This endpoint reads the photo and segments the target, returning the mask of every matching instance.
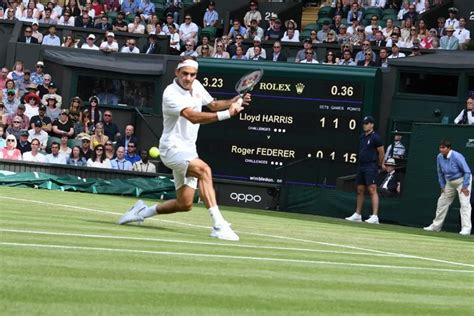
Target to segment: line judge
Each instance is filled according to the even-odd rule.
[[[142,222],[146,218],[154,216],[188,211],[192,209],[195,191],[199,185],[200,195],[206,206],[213,221],[213,226],[211,230],[211,237],[215,237],[220,239],[238,241],[239,237],[232,229],[229,223],[223,218],[216,201],[211,169],[208,164],[199,158],[197,153],[196,142],[200,125],[229,119],[242,111],[251,101],[251,94],[246,94],[240,103],[239,96],[226,100],[214,100],[202,85],[196,78],[198,70],[198,64],[195,58],[187,56],[181,59],[175,71],[176,79],[163,91],[163,111],[164,127],[159,146],[162,162],[169,168],[173,170],[174,181],[176,190],[176,199],[167,201],[159,205],[146,206],[143,201],[139,200],[119,219],[119,224],[125,224],[131,222]],[[213,112],[202,112],[202,106],[206,106]]]

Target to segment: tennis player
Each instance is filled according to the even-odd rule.
[[[206,206],[213,221],[211,237],[227,240],[238,241],[239,237],[231,228],[230,224],[223,217],[217,204],[213,183],[211,169],[206,163],[197,156],[196,142],[200,125],[229,119],[233,116],[238,115],[251,100],[250,94],[245,94],[242,103],[239,96],[226,100],[214,100],[202,85],[196,78],[198,70],[198,64],[195,58],[187,56],[181,59],[175,71],[176,78],[163,92],[163,109],[164,127],[159,148],[162,162],[169,168],[173,170],[174,181],[176,189],[176,199],[167,201],[159,205],[148,206],[141,200],[137,201],[131,209],[121,217],[118,223],[141,222],[146,218],[159,215],[191,211],[193,204],[194,193],[198,186],[200,195]],[[203,105],[208,107],[212,112],[201,112]]]

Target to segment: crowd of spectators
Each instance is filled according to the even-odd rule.
[[[421,49],[440,49],[453,50],[466,48],[470,40],[470,32],[465,28],[466,18],[457,16],[458,11],[455,7],[448,9],[448,17],[439,17],[436,25],[427,25],[421,14],[440,4],[438,0],[334,0],[323,2],[321,10],[327,13],[319,17],[317,22],[300,30],[293,18],[282,22],[276,13],[271,13],[266,21],[258,9],[258,2],[251,0],[246,15],[231,20],[230,32],[221,37],[215,38],[215,31],[221,20],[214,1],[210,1],[201,21],[194,20],[190,14],[179,17],[182,1],[168,1],[160,13],[156,10],[155,3],[149,0],[88,0],[84,1],[66,0],[62,5],[56,0],[49,1],[45,6],[37,1],[3,0],[3,9],[0,13],[4,19],[17,19],[33,23],[24,30],[19,42],[96,50],[107,52],[138,53],[152,54],[165,53],[214,58],[227,58],[246,60],[264,60],[284,62],[289,60],[299,62],[311,60],[306,58],[307,48],[296,56],[287,56],[284,47],[286,43],[332,44],[339,46],[331,52],[333,57],[312,55],[316,63],[368,66],[387,66],[386,62],[371,48],[386,48],[387,58],[399,58],[419,55]],[[56,25],[74,26],[88,29],[92,32],[83,43],[71,35],[61,38],[56,35]],[[129,38],[121,48],[113,32],[127,32],[137,34],[147,34],[149,43],[139,48],[135,39]],[[158,35],[170,36],[170,48],[162,52],[156,43]],[[98,41],[93,29],[106,30],[105,38]],[[50,25],[45,35],[38,31],[39,23]],[[262,41],[272,41],[272,48],[266,49],[261,46]],[[351,53],[350,62],[344,57],[346,49]],[[412,51],[408,54],[400,52],[400,48],[408,48]],[[366,51],[372,59],[372,64],[365,56]],[[355,55],[360,48],[363,52]],[[163,22],[158,16],[164,16]]]
[[[134,134],[134,125],[126,125],[123,134],[118,126],[113,121],[113,114],[111,110],[103,110],[99,108],[100,100],[96,95],[90,97],[86,106],[78,96],[72,98],[67,105],[63,104],[63,100],[52,77],[44,71],[45,65],[43,61],[37,61],[34,72],[24,68],[22,61],[17,61],[10,72],[5,66],[1,69],[0,84],[6,88],[0,90],[0,159],[18,160],[68,165],[97,167],[122,170],[131,170],[147,172],[155,172],[156,168],[148,159],[148,150],[138,150],[139,140]]]

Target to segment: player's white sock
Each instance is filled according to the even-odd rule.
[[[157,215],[157,210],[158,206],[159,205],[155,204],[151,206],[146,208],[146,209],[141,212],[140,213],[141,216],[143,216],[143,218],[148,218]]]
[[[225,223],[225,221],[220,211],[218,206],[215,206],[208,209],[210,215],[213,221],[215,227],[223,223]]]

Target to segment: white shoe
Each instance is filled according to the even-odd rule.
[[[210,236],[216,238],[224,240],[235,241],[239,241],[239,236],[230,228],[231,224],[226,222],[222,224],[214,226],[212,228]]]
[[[344,218],[347,220],[350,221],[358,222],[362,222],[362,216],[356,212],[351,216],[349,217]]]
[[[440,230],[441,229],[437,228],[432,224],[428,226],[423,228],[426,231],[439,232]]]
[[[370,219],[365,220],[366,223],[373,224],[379,224],[379,219],[377,215],[372,215],[368,218]]]
[[[471,229],[469,228],[462,228],[460,232],[458,233],[461,235],[467,236],[471,234]]]
[[[118,224],[121,225],[126,224],[132,222],[137,222],[142,223],[144,220],[143,216],[139,215],[139,212],[143,210],[147,207],[143,201],[139,200],[119,219]]]

